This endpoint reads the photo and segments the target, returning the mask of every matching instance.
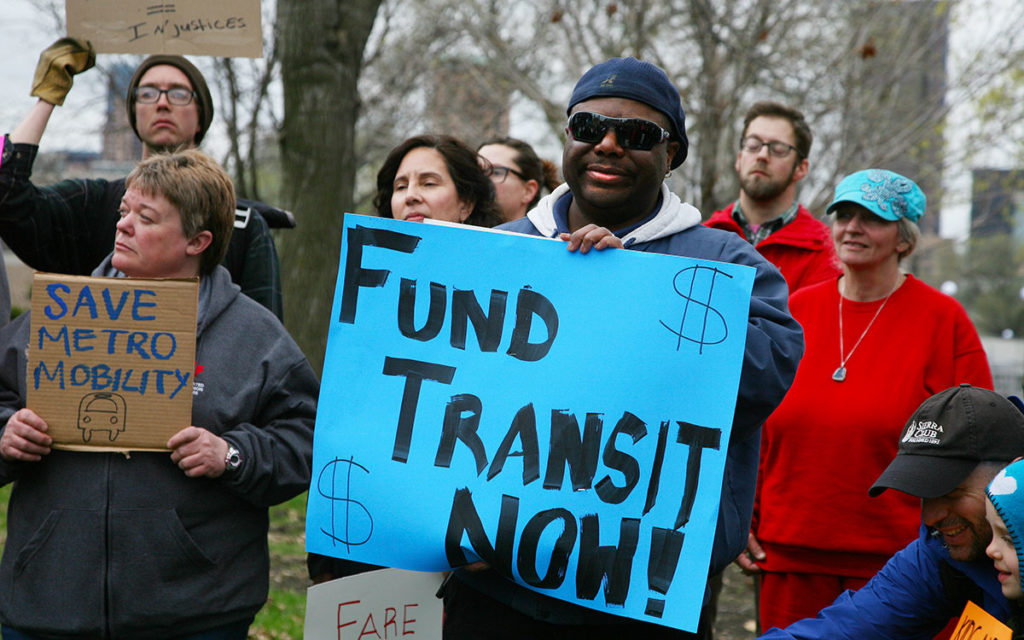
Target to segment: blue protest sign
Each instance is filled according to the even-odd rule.
[[[568,253],[563,242],[489,231],[347,215],[318,410],[307,518],[307,551],[402,569],[436,571],[482,559],[508,577],[539,592],[594,609],[693,631],[697,626],[715,528],[722,477],[742,362],[754,268],[623,250]]]

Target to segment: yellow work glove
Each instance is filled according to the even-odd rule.
[[[71,38],[62,38],[51,45],[41,53],[34,77],[31,94],[53,105],[63,105],[66,96],[72,85],[74,75],[93,67],[95,63],[95,52],[90,42],[84,42]]]

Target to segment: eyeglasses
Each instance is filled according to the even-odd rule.
[[[137,102],[145,104],[150,104],[158,102],[162,94],[166,94],[168,103],[177,106],[182,106],[190,104],[193,100],[195,96],[195,92],[183,87],[174,87],[167,89],[160,89],[154,86],[140,86],[135,88],[134,93]]]
[[[751,135],[743,139],[740,146],[741,150],[754,154],[759,153],[762,148],[766,146],[768,147],[770,155],[780,158],[788,156],[791,150],[796,151],[796,147],[780,141],[763,141],[759,137]]]
[[[614,129],[617,142],[623,149],[648,150],[668,139],[671,134],[655,123],[647,120],[635,118],[615,118],[589,112],[577,112],[570,117],[567,128],[573,139],[584,143],[597,144],[603,140],[609,128]]]
[[[522,173],[509,167],[498,165],[492,165],[489,175],[493,182],[497,184],[504,183],[509,173],[513,174],[525,181],[527,180],[526,176]]]

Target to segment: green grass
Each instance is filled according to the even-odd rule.
[[[8,484],[0,488],[0,552],[3,548],[6,540],[7,503],[11,492],[12,485]]]
[[[270,509],[271,524],[268,538],[271,558],[271,575],[268,601],[257,615],[248,637],[263,640],[300,640],[303,636],[306,591],[309,581],[305,561],[306,554],[304,546],[306,493]]]
[[[303,636],[306,588],[309,583],[305,562],[304,531],[306,495],[303,494],[270,510],[270,524],[269,543],[271,559],[270,591],[267,603],[258,614],[249,632],[249,638],[261,640],[300,640]],[[6,508],[11,489],[11,484],[0,488],[0,552],[6,539]]]

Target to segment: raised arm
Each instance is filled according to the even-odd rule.
[[[49,46],[41,53],[34,76],[31,95],[40,98],[27,116],[10,134],[11,142],[38,145],[54,107],[63,105],[66,96],[73,84],[73,76],[95,66],[95,52],[88,41],[82,42],[72,38],[61,38]]]
[[[9,133],[9,138],[12,143],[38,145],[41,139],[55,106],[40,98],[25,118]]]

